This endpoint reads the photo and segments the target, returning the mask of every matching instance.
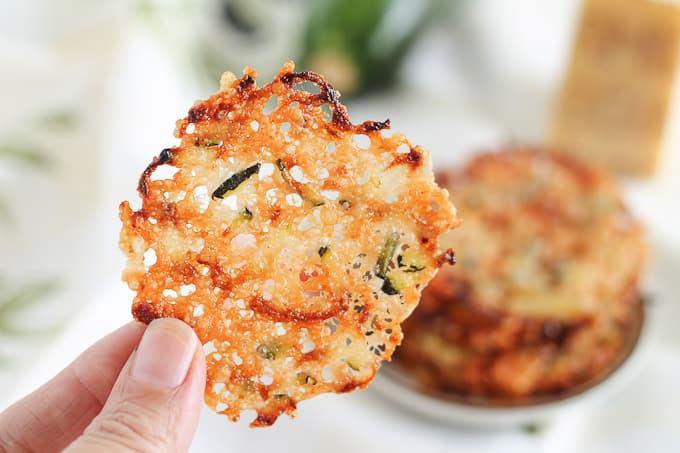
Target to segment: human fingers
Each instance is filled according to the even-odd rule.
[[[145,329],[143,324],[136,322],[130,322],[100,340],[84,352],[79,357],[56,376],[37,390],[11,406],[0,414],[0,451],[34,451],[49,452],[62,450],[81,434],[94,417],[100,412],[121,370],[140,340]]]
[[[73,453],[97,451],[117,452],[186,451],[194,435],[202,405],[205,382],[205,360],[201,345],[192,329],[184,323],[175,319],[159,319],[152,322],[146,330],[137,350],[133,353],[121,372],[101,412],[84,432],[66,451]]]

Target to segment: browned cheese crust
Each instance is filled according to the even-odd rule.
[[[135,318],[146,323],[160,317],[176,317],[191,325],[204,345],[207,362],[206,404],[235,421],[245,409],[258,412],[252,426],[271,425],[282,412],[293,416],[298,402],[324,392],[347,392],[370,383],[382,360],[389,359],[402,337],[400,324],[416,306],[422,290],[443,262],[453,260],[452,252],[439,252],[439,236],[457,225],[454,208],[448,200],[448,193],[435,184],[428,150],[412,145],[402,134],[386,134],[390,121],[352,124],[337,92],[316,72],[297,73],[289,61],[270,84],[256,86],[256,73],[247,67],[241,79],[225,72],[219,93],[192,106],[186,118],[178,121],[175,134],[181,143],[155,157],[138,182],[143,207],[136,212],[124,201],[119,213],[123,223],[120,244],[128,259],[123,278],[136,293],[132,310]],[[176,172],[162,179],[153,174],[162,167]]]
[[[466,224],[442,238],[443,247],[456,242],[458,266],[442,270],[424,292],[422,302],[404,326],[405,340],[395,356],[397,362],[417,377],[425,388],[466,396],[522,398],[528,396],[556,394],[592,379],[605,370],[618,355],[626,339],[627,330],[637,316],[639,300],[638,281],[645,255],[642,229],[625,208],[615,184],[607,175],[564,156],[529,150],[516,149],[478,156],[463,169],[440,174],[438,181],[450,190]]]

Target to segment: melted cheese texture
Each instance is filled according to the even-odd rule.
[[[177,121],[178,146],[164,150],[147,168],[140,179],[141,210],[134,211],[126,201],[121,204],[121,248],[129,258],[122,277],[136,293],[132,311],[137,319],[147,323],[158,317],[175,317],[192,325],[205,347],[208,374],[205,400],[211,408],[235,421],[246,408],[258,412],[252,426],[270,426],[282,412],[294,415],[297,402],[324,392],[347,392],[370,383],[382,360],[389,359],[402,337],[400,324],[418,304],[421,291],[444,261],[452,261],[452,251],[440,253],[438,237],[458,224],[447,191],[435,185],[428,151],[409,142],[402,134],[385,135],[389,121],[352,124],[334,89],[320,75],[311,72],[295,73],[293,63],[287,63],[272,82],[260,88],[255,83],[256,73],[247,67],[241,79],[225,72],[220,93],[194,105],[184,119]]]
[[[442,237],[443,247],[456,243],[458,263],[455,268],[442,270],[424,292],[421,304],[404,326],[406,338],[396,357],[407,372],[415,374],[426,388],[467,396],[498,397],[508,399],[559,393],[603,375],[624,351],[629,339],[635,337],[640,315],[639,279],[646,257],[643,229],[624,204],[614,181],[604,173],[565,155],[526,149],[511,149],[477,156],[462,169],[440,174],[439,181],[449,189],[465,220],[465,226]]]

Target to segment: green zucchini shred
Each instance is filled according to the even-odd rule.
[[[375,268],[375,274],[380,278],[385,279],[389,270],[389,266],[391,262],[398,245],[399,239],[399,234],[396,232],[392,232],[386,239],[378,257]]]
[[[257,346],[256,351],[263,359],[270,360],[275,360],[279,355],[281,349],[278,343],[274,342],[264,343]]]
[[[399,269],[403,272],[411,273],[418,272],[424,270],[427,266],[418,266],[417,264],[409,263],[405,263],[403,255],[397,255],[397,264]]]
[[[277,159],[276,165],[279,170],[284,181],[303,199],[311,203],[315,207],[317,207],[325,204],[325,200],[319,198],[313,193],[309,190],[303,190],[294,183],[284,163],[281,159]]]
[[[247,207],[239,213],[237,218],[233,221],[231,225],[231,229],[234,230],[241,228],[245,224],[251,221],[253,217],[252,213]]]
[[[360,371],[360,369],[359,365],[358,365],[351,360],[346,360],[346,362],[350,369],[351,369],[354,371]]]
[[[285,165],[281,159],[277,159],[276,164],[285,182],[292,186],[293,185],[291,179],[291,178],[287,170]]]
[[[260,162],[253,165],[231,176],[220,185],[212,194],[213,199],[217,198],[222,199],[225,194],[238,188],[241,184],[254,175],[258,173],[261,166]]]
[[[217,146],[220,144],[220,140],[215,138],[212,139],[208,138],[207,138],[202,143],[204,147],[212,147]]]
[[[400,291],[394,287],[392,282],[390,278],[385,278],[381,287],[381,289],[385,294],[390,295],[396,295],[400,293]]]

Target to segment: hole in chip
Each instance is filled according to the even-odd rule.
[[[217,351],[217,347],[216,349],[213,339],[212,341],[206,342],[203,346],[203,350],[205,355],[208,355],[213,353]],[[224,384],[222,384],[222,388],[224,388]]]
[[[325,190],[320,193],[323,195],[323,196],[331,200],[335,200],[338,199],[339,195],[339,192],[334,190]]]
[[[355,135],[354,136],[354,141],[357,146],[362,149],[367,149],[369,148],[371,143],[370,139],[367,135],[363,134],[357,134]]]
[[[278,96],[274,95],[272,95],[268,100],[264,106],[263,109],[263,113],[266,115],[270,114],[271,112],[275,110],[278,105]]]
[[[228,407],[228,405],[226,403],[220,402],[216,404],[215,410],[216,412],[220,412],[225,411]]]
[[[143,263],[145,267],[149,267],[154,265],[157,261],[157,255],[154,248],[149,248],[144,252],[143,257]]]
[[[402,154],[407,154],[410,152],[410,148],[406,143],[402,143],[397,149],[397,153]]]
[[[230,195],[222,199],[221,204],[225,206],[229,209],[233,211],[237,211],[238,209],[238,199],[237,195]]]
[[[199,208],[199,212],[202,213],[208,208],[210,201],[210,196],[208,195],[208,191],[206,186],[199,186],[194,189],[193,193],[193,197],[197,204]]]
[[[274,164],[270,163],[263,163],[260,168],[258,175],[259,180],[262,180],[272,175],[273,174],[275,169]]]
[[[185,285],[181,285],[180,288],[180,295],[185,296],[187,296],[192,294],[196,291],[196,287],[192,282],[191,284]]]
[[[150,179],[151,181],[166,180],[173,179],[174,175],[179,171],[179,168],[169,165],[160,165],[155,169],[151,175]]]
[[[302,200],[301,196],[296,193],[292,193],[294,194],[287,194],[285,198],[288,205],[296,207],[301,207],[302,205]]]
[[[321,93],[321,91],[320,87],[316,84],[312,82],[306,81],[302,82],[299,82],[294,85],[294,89],[316,95],[317,94]]]
[[[289,174],[290,172],[291,177],[297,182],[303,183],[307,183],[311,182],[305,175],[301,167],[300,167],[296,165],[291,168]]]
[[[250,125],[253,130],[257,132],[259,129],[259,122],[258,122],[254,120],[250,122]]]
[[[323,104],[321,107],[323,114],[323,119],[328,122],[332,120],[333,114],[333,112],[331,106],[327,104]]]
[[[315,348],[315,343],[310,340],[311,339],[306,338],[302,340],[302,345],[301,352],[303,353],[307,353],[313,351]]]
[[[322,379],[327,383],[329,383],[333,381],[334,377],[331,367],[327,365],[322,370]]]

